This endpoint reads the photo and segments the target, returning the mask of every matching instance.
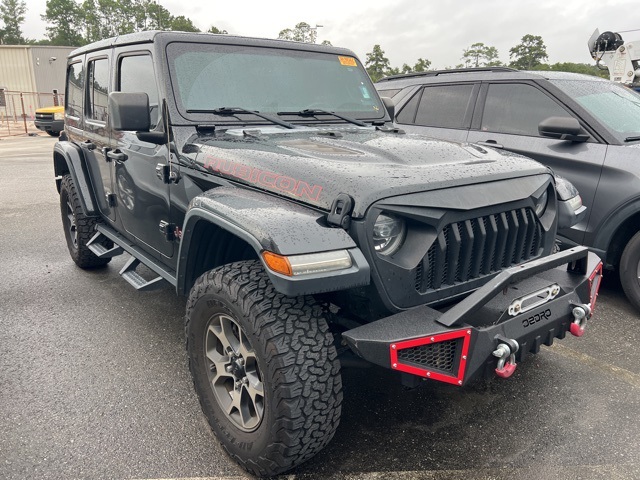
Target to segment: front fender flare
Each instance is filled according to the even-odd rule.
[[[71,176],[77,189],[80,193],[79,198],[83,211],[86,216],[98,216],[97,204],[95,200],[84,158],[81,149],[72,143],[67,141],[58,141],[54,147],[54,169],[58,191],[60,191],[60,177],[68,172]]]
[[[196,223],[203,221],[209,222],[244,240],[253,247],[262,262],[261,252],[266,250],[283,255],[294,255],[335,250],[347,250],[351,256],[353,265],[348,269],[320,274],[313,274],[288,277],[265,269],[276,289],[281,293],[291,296],[340,290],[368,284],[370,280],[370,267],[354,240],[344,230],[327,226],[324,222],[324,214],[280,198],[253,191],[221,186],[196,197],[191,202],[184,221],[177,268],[178,293],[188,294],[187,268],[190,251],[197,246],[192,245],[192,236]]]

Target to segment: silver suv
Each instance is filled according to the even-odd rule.
[[[584,219],[571,228],[560,231],[560,239],[567,245],[584,244],[601,256],[609,269],[617,269],[626,295],[634,306],[640,311],[640,94],[618,84],[592,76],[558,72],[528,72],[499,67],[493,68],[438,71],[389,77],[377,82],[376,87],[382,97],[392,97],[396,107],[395,122],[406,131],[459,142],[468,142],[496,149],[503,149],[531,157],[549,166],[558,174],[568,179],[577,187],[588,210]]]

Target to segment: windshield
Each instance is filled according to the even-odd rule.
[[[612,82],[573,80],[551,80],[551,82],[570,96],[595,117],[621,142],[629,141],[633,137],[640,136],[640,95],[628,88]]]
[[[194,121],[200,121],[215,116],[215,112],[201,112],[226,107],[235,107],[267,113],[296,112],[308,109],[323,109],[362,119],[378,119],[384,117],[385,111],[366,72],[355,58],[323,53],[247,46],[181,43],[168,44],[167,51],[172,84],[178,107],[184,117]],[[319,119],[336,122],[336,117],[323,116]],[[232,122],[238,119],[227,115],[222,121]],[[260,121],[241,114],[241,118]],[[300,120],[310,121],[308,117],[300,117]],[[297,118],[286,116],[293,120]]]

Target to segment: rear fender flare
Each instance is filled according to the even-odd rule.
[[[61,177],[66,174],[70,174],[76,187],[80,193],[79,199],[85,216],[99,216],[97,205],[90,182],[85,160],[80,148],[72,143],[67,141],[60,141],[55,144],[53,156],[57,190],[60,192]]]

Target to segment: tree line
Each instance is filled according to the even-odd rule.
[[[549,70],[562,71],[586,74],[608,78],[609,76],[606,70],[602,70],[595,66],[583,63],[563,62],[552,64],[543,63],[548,57],[546,46],[541,36],[526,34],[521,38],[520,42],[509,50],[510,62],[504,63],[499,60],[499,53],[496,47],[486,45],[480,42],[471,45],[463,50],[460,64],[445,67],[444,69],[461,68],[496,67],[503,66],[521,70]],[[374,45],[372,51],[366,55],[365,67],[374,82],[384,77],[401,74],[427,71],[431,65],[431,61],[419,57],[414,67],[404,63],[401,68],[392,67],[380,45]]]
[[[40,17],[47,23],[46,32],[46,39],[40,40],[27,39],[23,35],[21,27],[25,20],[26,4],[24,0],[0,0],[0,44],[42,44],[66,46],[79,46],[113,36],[150,30],[168,30],[194,32],[201,32],[190,19],[184,16],[174,16],[164,7],[154,0],[47,0],[45,11]],[[207,31],[211,33],[228,33],[212,25]]]

